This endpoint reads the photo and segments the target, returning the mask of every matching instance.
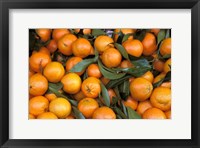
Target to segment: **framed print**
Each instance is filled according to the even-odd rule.
[[[199,94],[198,90],[199,82],[199,14],[200,4],[198,0],[184,0],[160,1],[154,0],[148,1],[120,1],[116,0],[102,1],[62,1],[44,0],[40,1],[24,0],[1,0],[1,34],[0,38],[1,72],[1,95],[0,99],[1,109],[1,147],[80,147],[84,146],[91,147],[156,147],[199,147],[199,106]]]

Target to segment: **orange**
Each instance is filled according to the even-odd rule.
[[[159,86],[170,88],[171,90],[171,82],[164,82]]]
[[[163,40],[160,47],[160,52],[162,56],[166,55],[171,54],[171,38],[167,38]]]
[[[157,108],[150,108],[148,109],[143,113],[142,118],[145,119],[166,119],[166,117],[165,113],[161,110]]]
[[[67,100],[63,98],[58,98],[56,99],[51,101],[49,105],[49,111],[53,113],[59,118],[63,119],[67,117],[71,112],[71,105],[68,100]]]
[[[116,115],[112,109],[108,107],[102,106],[104,107],[101,107],[95,110],[92,117],[94,119],[116,119]]]
[[[160,31],[160,29],[153,28],[155,29],[152,29],[149,31],[153,33],[157,36]]]
[[[136,110],[138,114],[142,115],[147,109],[152,108],[152,106],[149,100],[147,100],[145,101],[139,102],[138,105],[137,110]]]
[[[81,78],[75,73],[70,73],[66,74],[61,80],[62,85],[63,83],[63,90],[67,93],[71,94],[75,94],[79,92],[81,87]]]
[[[127,53],[131,55],[136,57],[140,57],[142,55],[143,51],[143,46],[141,42],[138,40],[134,39],[132,40],[128,40],[126,41],[122,44],[125,49],[126,49]]]
[[[35,72],[33,70],[29,69],[29,78],[35,74]]]
[[[29,113],[35,116],[37,116],[42,113],[46,112],[48,109],[49,103],[48,99],[42,96],[38,96],[31,98],[29,101]]]
[[[171,119],[171,110],[167,111],[166,110],[165,114],[167,118],[167,119]]]
[[[164,73],[166,73],[170,71],[171,71],[171,58],[167,60],[164,65]]]
[[[135,78],[136,77],[133,77],[129,78],[129,83],[131,83]]]
[[[139,101],[143,101],[147,100],[150,96],[152,92],[153,88],[152,84],[147,80],[143,78],[137,78],[133,80],[130,84],[130,91],[132,98],[133,98]]]
[[[39,50],[40,53],[44,53],[50,56],[50,51],[45,47],[41,47]]]
[[[45,96],[49,101],[50,102],[58,97],[53,93],[48,93],[50,94],[45,94]]]
[[[71,34],[67,34],[63,36],[63,37],[58,40],[58,48],[61,53],[68,56],[71,55],[72,55],[72,45],[77,39],[77,37],[75,35]]]
[[[67,60],[66,65],[66,70],[68,73],[71,69],[72,68],[77,64],[83,60],[82,58],[78,57],[71,57],[71,58]],[[84,73],[84,70],[80,72],[74,72],[80,76],[81,75]]]
[[[90,98],[94,98],[98,97],[98,96],[101,91],[100,80],[94,77],[88,77],[88,78],[84,80],[82,84],[81,89],[85,96]]]
[[[90,55],[92,48],[91,44],[90,43],[87,39],[83,38],[80,38],[76,40],[72,45],[72,51],[74,55],[75,56],[83,58],[88,57],[86,56]]]
[[[37,53],[31,55],[31,57],[29,59],[30,68],[35,72],[39,72],[42,73],[43,69],[47,64],[51,62],[51,60],[50,56],[46,54],[41,52],[37,52]]]
[[[50,112],[45,112],[37,116],[37,119],[58,119],[58,118],[54,113]]]
[[[140,77],[144,78],[150,82],[153,83],[154,76],[153,76],[152,72],[148,71],[143,75]]]
[[[56,41],[52,39],[53,40],[50,40],[49,44],[46,46],[50,52],[50,53],[54,53],[57,49],[57,42]]]
[[[127,107],[129,107],[133,109],[134,110],[136,110],[138,105],[138,101],[137,101],[130,96],[129,96],[126,101],[122,100],[123,104]]]
[[[51,29],[37,29],[35,30],[37,34],[43,42],[45,42],[49,40],[51,35]]]
[[[95,110],[99,107],[98,103],[95,99],[91,98],[85,98],[81,100],[80,101],[78,104],[78,110],[87,118],[91,118]]]
[[[35,116],[29,113],[29,119],[35,119]]]
[[[164,68],[164,62],[160,60],[156,59],[153,63],[153,68],[157,71],[162,72]]]
[[[108,83],[110,80],[108,78],[102,77],[101,76],[101,81],[104,85],[108,84]]]
[[[116,42],[118,38],[119,34],[117,34],[121,31],[124,35],[128,34],[132,34],[136,32],[136,29],[115,29],[114,32],[115,33],[114,38],[115,43]],[[128,39],[133,39],[133,35],[130,35]]]
[[[70,115],[67,116],[66,119],[75,119],[75,117],[74,116],[70,114]]]
[[[113,89],[108,89],[108,94],[110,99],[110,103],[112,103],[112,98],[115,97],[116,97],[116,95]]]
[[[102,61],[105,66],[109,68],[113,68],[119,66],[121,62],[122,58],[121,54],[120,53],[117,49],[113,48],[109,48],[105,50],[102,55]]]
[[[52,38],[57,42],[59,39],[65,35],[70,33],[71,32],[67,29],[54,29],[52,33]]]
[[[91,34],[92,30],[90,29],[83,29],[82,31],[84,35],[86,35]],[[75,32],[78,33],[80,32],[80,29],[74,29]]]
[[[154,84],[165,78],[166,74],[165,73],[161,73],[155,77],[153,81],[153,85]]]
[[[74,99],[78,101],[79,101],[86,97],[82,91],[79,91],[79,92],[73,95]]]
[[[90,65],[89,65],[87,69],[87,73],[89,77],[93,77],[100,78],[102,75],[97,64],[92,64]]]
[[[127,60],[123,60],[120,65],[121,68],[127,68],[134,67],[134,66],[131,62]]]
[[[142,39],[143,49],[143,55],[148,56],[154,53],[154,52],[157,48],[156,40],[155,36],[151,33],[146,33],[146,34],[143,40]]]
[[[46,77],[49,82],[56,83],[60,81],[64,75],[65,74],[65,70],[62,64],[58,62],[52,62],[48,64],[47,64],[45,68],[44,69],[43,73],[45,77]]]
[[[158,87],[154,89],[150,98],[150,101],[153,106],[160,109],[164,111],[170,110],[171,106],[171,89],[164,87]]]
[[[113,39],[110,37],[105,35],[101,35],[97,37],[94,42],[94,46],[100,54],[104,52],[105,50],[109,48],[114,47],[113,43],[114,43]]]
[[[29,83],[29,93],[34,96],[38,96],[42,95],[47,91],[48,87],[48,82],[46,78],[42,75],[38,73],[36,74],[34,74],[31,78],[30,76]]]

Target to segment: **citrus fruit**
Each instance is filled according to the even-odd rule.
[[[113,43],[114,43],[113,39],[110,37],[105,35],[101,35],[97,37],[94,42],[94,46],[100,54],[104,52],[105,50],[109,48],[114,47]]]
[[[125,29],[126,28],[122,29],[115,29],[114,32],[115,33],[114,38],[114,40],[116,43],[119,36],[120,31],[121,31],[123,35],[129,34],[131,35],[127,38],[129,39],[133,39],[133,35],[136,31],[136,29],[127,29],[129,28]]]
[[[153,68],[157,71],[162,72],[164,68],[164,62],[160,60],[156,59],[153,63]]]
[[[92,116],[93,119],[116,119],[116,115],[112,109],[108,107],[102,106],[104,107],[101,107],[95,110]]]
[[[66,65],[66,71],[68,72],[77,64],[82,61],[82,58],[78,57],[71,57],[71,58],[67,60]],[[84,70],[80,72],[74,72],[80,76],[81,75],[84,73]]]
[[[35,30],[37,34],[43,42],[45,42],[49,40],[51,35],[51,29],[37,29]]]
[[[123,104],[127,107],[129,107],[133,109],[134,110],[136,110],[138,105],[138,101],[137,101],[130,96],[129,95],[126,101],[122,100]]]
[[[52,36],[52,37],[56,42],[62,37],[65,35],[70,33],[71,32],[67,29],[53,29]]]
[[[167,38],[165,39],[161,42],[160,51],[161,55],[163,56],[171,54],[171,38]]]
[[[52,39],[53,40],[50,40],[49,44],[46,46],[47,48],[50,52],[50,53],[54,53],[57,49],[57,42],[56,41]]]
[[[164,65],[164,73],[166,73],[170,71],[171,71],[171,58],[167,60]]]
[[[150,108],[148,109],[143,113],[142,118],[145,119],[166,119],[166,117],[165,113],[161,110],[157,108]]]
[[[165,114],[167,118],[167,119],[171,119],[171,110],[167,111],[166,110]]]
[[[154,52],[157,48],[156,40],[155,36],[151,33],[146,33],[146,34],[143,40],[142,39],[143,49],[143,55],[148,56],[154,53]]]
[[[37,119],[58,119],[56,115],[54,113],[50,112],[45,112],[37,116]]]
[[[142,115],[147,109],[152,108],[152,106],[149,100],[145,100],[147,101],[142,101],[138,103],[137,110],[136,110],[138,114]]]
[[[134,67],[134,66],[131,62],[127,60],[123,60],[120,65],[121,68],[127,68]]]
[[[87,73],[89,77],[93,77],[100,78],[102,75],[97,64],[92,64],[90,65],[89,65],[87,69]]]
[[[141,77],[147,80],[152,83],[153,83],[154,76],[153,76],[152,72],[148,71],[143,75]]]
[[[45,96],[49,101],[50,102],[58,97],[53,93],[46,93]]]

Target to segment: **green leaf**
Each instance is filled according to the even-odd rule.
[[[121,84],[119,86],[119,90],[120,96],[124,99],[122,100],[126,100],[130,93],[129,84],[130,86],[129,81],[130,80],[127,80],[125,81]]]
[[[165,37],[165,30],[161,29],[157,36],[157,45],[159,45],[159,44]]]
[[[118,87],[119,86],[115,86],[114,89],[113,89],[118,99],[119,98],[121,101],[121,98]]]
[[[120,29],[120,32],[116,33],[118,34],[117,43],[121,44],[123,39],[124,35],[121,31]]]
[[[74,115],[76,118],[77,119],[85,119],[85,118],[81,112],[75,107],[72,106],[72,110]]]
[[[171,58],[171,54],[167,54],[162,57],[164,59],[166,59]]]
[[[113,110],[120,116],[124,119],[127,119],[127,117],[121,110],[120,108],[119,110],[119,108],[115,106],[114,108],[113,106]]]
[[[132,35],[134,34],[130,33],[125,35],[124,36],[122,40],[122,43],[126,41],[127,39],[128,41],[128,38]]]
[[[137,32],[134,34],[134,38],[140,40],[141,42],[144,38],[146,34],[147,30],[146,29],[142,29],[142,30]]]
[[[129,107],[127,107],[128,117],[130,119],[141,119],[141,117],[136,111]]]
[[[129,79],[130,78],[134,76],[128,75],[127,75],[123,77],[115,80],[111,80],[107,83],[106,87],[108,88],[112,88],[119,85],[124,82],[124,81]]]
[[[171,29],[167,29],[166,32],[165,38],[170,38],[171,36]]]
[[[158,87],[164,82],[172,81],[171,80],[171,71],[169,71],[164,78],[157,82],[153,84],[154,89],[155,88]]]
[[[125,59],[129,60],[129,57],[127,52],[124,47],[120,44],[116,43],[114,43],[115,46],[119,51]]]
[[[55,83],[50,83],[49,81],[48,86],[58,91],[59,90],[63,87],[63,84],[61,82]]]
[[[122,101],[120,101],[120,105],[122,109],[124,114],[127,116],[128,116],[126,107],[125,106]]]
[[[104,77],[110,79],[111,80],[118,79],[126,75],[124,74],[126,73],[119,73],[113,72],[106,70],[100,60],[98,60],[98,65],[101,72]]]
[[[92,32],[93,37],[94,36],[105,35],[106,33],[101,29],[93,29]]]
[[[113,95],[112,100],[112,105],[116,105],[116,102],[117,104],[120,99],[119,97],[114,97]]]
[[[100,83],[101,87],[102,94],[102,98],[105,104],[105,105],[109,107],[110,105],[110,100],[109,96],[108,91],[104,85],[102,84],[104,83]]]

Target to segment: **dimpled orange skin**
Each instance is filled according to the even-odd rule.
[[[101,55],[105,50],[109,48],[114,47],[113,43],[114,43],[113,39],[111,37],[103,35],[99,36],[95,39],[94,46],[98,51]]]
[[[92,117],[94,119],[116,119],[116,115],[113,110],[108,107],[102,106],[104,107],[101,107],[95,110]]]
[[[29,59],[30,68],[35,72],[40,72],[40,73],[42,72],[44,67],[49,63],[51,62],[51,60],[50,56],[46,54],[41,52],[37,52],[37,53],[31,55],[31,57]]]
[[[85,96],[90,98],[94,98],[98,97],[100,92],[101,92],[100,80],[94,77],[89,77],[83,81],[81,88],[82,91]]]
[[[49,107],[49,111],[55,114],[58,118],[63,119],[67,117],[69,114],[70,116],[71,110],[71,105],[68,100],[67,100],[63,98],[58,98],[50,102]]]
[[[45,68],[44,69],[43,73],[45,77],[46,77],[49,82],[55,83],[59,82],[62,78],[64,76],[65,72],[64,68],[62,64],[58,62],[52,62],[48,64],[47,64]]]
[[[97,64],[92,64],[88,66],[87,71],[88,76],[91,77],[101,78],[102,76],[102,75]]]
[[[135,99],[139,101],[143,101],[147,100],[150,96],[152,92],[153,88],[152,84],[147,80],[143,78],[137,78],[133,80],[130,84],[130,90],[131,96]]]
[[[142,118],[145,119],[166,119],[166,117],[165,113],[161,110],[157,108],[150,108],[148,109],[143,113]]]
[[[54,113],[50,112],[45,112],[37,116],[37,119],[58,119],[58,118]]]
[[[146,33],[146,34],[142,42],[143,46],[143,55],[148,56],[153,54],[154,52],[155,50],[156,52],[157,47],[156,40],[155,36],[151,33]]]
[[[150,101],[153,106],[162,110],[162,111],[166,111],[171,109],[171,89],[164,87],[158,87],[154,89],[150,98]]]
[[[152,72],[148,71],[143,75],[140,77],[144,78],[150,82],[153,83],[154,76],[153,76]]]
[[[78,104],[78,110],[85,116],[83,117],[90,118],[91,118],[95,110],[99,107],[98,103],[95,99],[91,98],[85,98],[81,100],[80,100]]]
[[[138,105],[138,101],[137,101],[130,96],[129,96],[126,101],[122,100],[123,104],[127,107],[129,107],[133,109],[134,110],[136,110]]]
[[[34,75],[30,77],[29,82],[29,93],[34,96],[38,96],[42,95],[47,91],[48,87],[48,82],[46,78],[42,75],[39,73],[38,73],[34,74]]]
[[[70,31],[67,29],[54,29],[52,33],[52,37],[56,42],[62,37],[67,34],[70,34]]]
[[[126,41],[122,44],[125,49],[126,49],[127,53],[131,55],[136,57],[140,57],[142,55],[143,51],[143,46],[141,42],[138,40],[134,39],[132,40],[128,40]]]
[[[71,57],[71,58],[67,60],[66,64],[66,68],[65,66],[67,72],[68,72],[77,64],[83,60],[82,58],[78,57]],[[84,73],[84,70],[80,72],[74,72],[80,76]]]
[[[119,66],[121,62],[122,58],[122,57],[119,51],[114,48],[110,48],[106,50],[105,50],[102,55],[102,61],[105,66],[109,68],[113,68]]]
[[[137,110],[136,110],[138,114],[142,115],[146,110],[153,107],[150,102],[149,100],[145,100],[147,101],[143,101],[139,102],[138,107],[137,105]]]
[[[58,41],[58,48],[61,53],[68,56],[71,55],[72,55],[72,43],[74,43],[77,39],[77,37],[75,35],[71,34],[67,34],[65,35],[60,39]]]
[[[160,52],[162,56],[166,55],[171,54],[171,38],[167,38],[163,40],[160,47]]]
[[[38,35],[43,42],[45,42],[49,40],[51,35],[51,29],[37,29],[35,30]]]
[[[79,92],[81,87],[81,82],[82,82],[80,77],[75,73],[70,73],[66,74],[61,80],[62,85],[63,83],[63,90],[68,93],[71,94],[75,94]]]
[[[80,38],[76,40],[72,45],[72,51],[75,56],[83,58],[88,57],[86,56],[90,55],[92,48],[91,44],[90,43],[87,39],[83,38]]]
[[[171,71],[171,58],[167,60],[164,65],[164,71],[163,69],[164,73],[170,72],[168,71]]]
[[[43,113],[48,110],[49,103],[48,99],[42,96],[38,96],[31,98],[29,101],[29,113],[35,116],[37,116],[42,113]]]

